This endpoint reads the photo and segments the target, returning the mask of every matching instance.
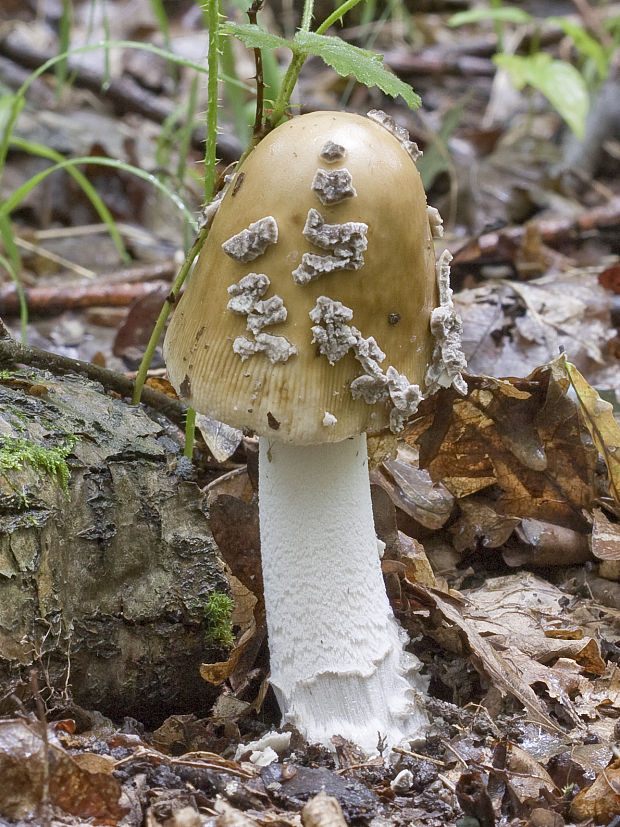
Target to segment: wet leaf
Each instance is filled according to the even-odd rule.
[[[607,824],[613,821],[616,816],[620,815],[620,759],[616,757],[609,766],[602,771],[596,778],[593,784],[578,793],[571,805],[571,817],[580,822],[592,819],[598,824]]]
[[[37,814],[43,800],[44,766],[46,758],[44,743],[36,725],[30,725],[24,720],[12,719],[0,721],[0,776],[2,780],[0,787],[0,815],[10,818],[28,818]],[[91,819],[94,825],[116,825],[126,811],[119,803],[121,792],[120,784],[111,776],[109,767],[104,771],[91,772],[81,766],[60,746],[50,743],[47,750],[47,758],[49,769],[49,794],[51,803],[67,813],[86,819]]]
[[[494,767],[505,769],[508,790],[519,807],[525,805],[532,807],[546,794],[551,800],[555,799],[559,801],[561,794],[546,769],[525,750],[512,742],[503,742],[498,746],[493,762]]]
[[[620,514],[620,428],[614,418],[612,404],[602,399],[595,389],[591,387],[577,369],[570,362],[566,362],[566,370],[572,385],[577,395],[587,428],[597,449],[604,459],[609,474],[610,488],[616,507]]]
[[[620,525],[611,522],[601,509],[594,509],[593,515],[594,519],[591,542],[593,555],[597,558],[604,561],[620,561]]]
[[[536,694],[524,680],[512,663],[496,650],[488,640],[480,634],[471,620],[465,617],[465,606],[464,599],[442,593],[435,589],[425,588],[418,584],[410,587],[411,591],[419,600],[422,605],[430,605],[436,608],[440,613],[459,633],[471,651],[476,668],[486,674],[491,680],[494,686],[503,694],[507,692],[514,696],[540,724],[555,731],[560,731],[559,727],[550,717]]]
[[[224,423],[198,413],[196,415],[196,424],[206,443],[216,461],[220,463],[224,462],[233,455],[241,443],[243,436],[243,432]]]
[[[448,394],[438,394],[421,404],[418,418],[408,426],[404,436],[408,443],[420,445],[420,464],[427,468],[433,480],[442,482],[459,500],[493,485],[493,507],[497,514],[521,518],[530,517],[581,531],[589,530],[582,510],[590,509],[594,496],[594,473],[597,459],[596,452],[582,442],[582,428],[577,405],[567,397],[568,380],[561,360],[556,360],[523,379],[500,380],[489,377],[468,377],[469,393],[465,399]]]

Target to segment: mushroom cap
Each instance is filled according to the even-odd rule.
[[[386,128],[368,118],[343,112],[319,112],[296,117],[272,131],[251,153],[233,179],[217,213],[186,290],[174,312],[163,347],[171,383],[191,407],[213,418],[285,441],[303,444],[338,441],[362,432],[377,433],[389,426],[392,404],[387,397],[373,403],[351,393],[351,382],[370,370],[354,347],[328,358],[312,335],[316,323],[310,316],[321,296],[341,303],[353,313],[346,325],[367,343],[372,336],[386,357],[380,363],[380,373],[392,368],[412,383],[422,385],[434,345],[428,320],[437,300],[435,258],[424,190],[412,157]],[[367,248],[354,254],[349,267],[322,273],[306,283],[297,283],[293,275],[305,253],[326,258],[342,255],[341,251],[317,244],[317,234],[303,232],[313,222],[321,232],[321,219],[327,226],[359,221],[366,225]],[[279,361],[272,361],[266,351],[252,352],[255,340],[274,344],[263,335],[278,337]],[[264,244],[248,243],[248,233],[229,244],[225,244],[257,221]],[[286,310],[286,320],[276,313],[262,329],[261,315],[275,310],[278,303],[264,304],[277,295]],[[265,274],[269,280],[253,278],[254,294],[238,284],[250,274]],[[320,184],[346,181],[342,197]],[[339,170],[348,170],[354,194],[345,175],[325,176]],[[242,300],[230,308],[231,287]]]

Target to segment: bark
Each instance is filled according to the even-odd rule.
[[[151,724],[173,711],[202,711],[211,700],[210,688],[198,675],[202,661],[221,659],[222,652],[210,650],[205,641],[204,604],[212,590],[227,591],[227,584],[203,508],[201,491],[175,471],[178,447],[163,425],[148,416],[144,409],[132,407],[105,393],[99,384],[74,374],[61,377],[33,368],[0,372],[0,711],[15,708],[14,696],[27,699],[30,691],[29,671],[37,667],[48,705],[62,705],[71,695],[76,703],[115,717],[130,715]],[[62,483],[62,461],[50,453],[23,459],[33,446],[55,449],[74,443],[66,459],[70,476],[65,488]]]

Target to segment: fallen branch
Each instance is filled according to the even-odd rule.
[[[88,281],[61,288],[55,287],[35,288],[25,289],[24,292],[30,316],[54,315],[69,310],[91,307],[126,307],[138,300],[169,286],[165,281],[127,283],[107,283]],[[19,299],[15,285],[10,284],[0,290],[0,316],[8,317],[19,315]]]
[[[518,247],[528,231],[534,227],[543,243],[550,246],[556,245],[571,237],[577,237],[595,232],[602,233],[612,229],[616,235],[620,220],[620,197],[615,197],[602,206],[589,209],[576,216],[571,217],[561,216],[543,218],[531,221],[523,226],[512,226],[499,230],[485,233],[468,241],[454,253],[454,266],[483,259],[487,260],[505,256],[506,251]]]
[[[0,319],[0,365],[16,365],[21,364],[49,371],[56,375],[71,374],[82,375],[93,381],[99,382],[105,389],[126,398],[132,398],[135,382],[123,374],[91,363],[66,357],[34,347],[21,344],[12,337],[3,322]],[[145,385],[142,394],[142,403],[159,412],[176,425],[184,427],[187,406],[178,399],[173,399]]]

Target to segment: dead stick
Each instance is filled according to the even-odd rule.
[[[262,131],[263,121],[264,89],[263,69],[262,60],[262,52],[260,48],[253,48],[256,71],[255,77],[257,94],[256,101],[256,109],[255,120],[253,128],[253,136],[260,136]],[[263,0],[255,0],[247,12],[249,22],[254,25],[257,25],[257,17],[258,13],[262,8]]]
[[[162,301],[170,287],[168,283],[162,281],[124,284],[104,284],[98,281],[87,281],[64,287],[29,288],[24,291],[30,316],[55,315],[67,310],[91,307],[127,307],[135,301],[158,291],[162,291]],[[0,316],[9,317],[19,314],[19,303],[16,288],[11,284],[0,290]]]
[[[585,211],[574,218],[562,217],[552,217],[529,222],[529,226],[533,226],[537,229],[543,243],[553,246],[571,236],[576,237],[594,232],[602,232],[609,229],[616,228],[620,225],[620,197],[614,197],[607,204]],[[505,242],[517,246],[525,235],[528,227],[520,226],[482,234],[474,245],[472,238],[468,240],[459,251],[455,252],[455,265],[497,255],[505,246]]]

